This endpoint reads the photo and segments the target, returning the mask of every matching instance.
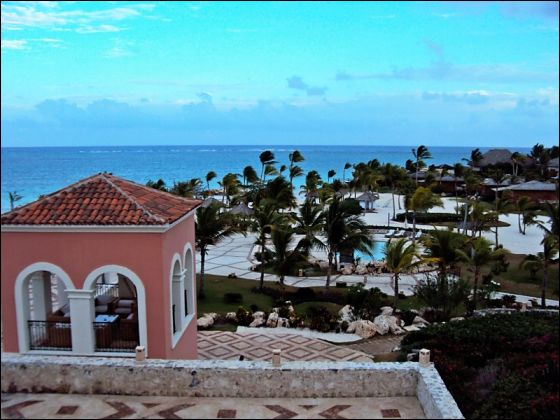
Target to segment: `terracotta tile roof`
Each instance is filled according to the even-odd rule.
[[[192,200],[183,198],[107,174],[97,174],[41,198],[36,201],[1,215],[1,225],[164,225],[172,223],[201,204],[201,200]]]

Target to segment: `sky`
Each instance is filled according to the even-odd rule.
[[[529,147],[538,142],[550,146],[559,142],[559,2],[115,2],[2,1],[1,6],[1,147],[116,145],[261,144],[488,146]]]

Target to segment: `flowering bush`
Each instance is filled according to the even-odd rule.
[[[435,365],[466,418],[558,418],[559,370],[559,315],[549,316],[545,314],[520,313],[507,315],[496,315],[468,319],[463,322],[434,325],[408,335],[403,339],[402,345],[404,352],[414,348],[430,348]]]

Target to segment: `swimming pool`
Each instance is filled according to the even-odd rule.
[[[373,257],[369,255],[363,253],[357,250],[354,251],[354,259],[360,258],[361,262],[367,262],[375,260],[379,261],[384,259],[384,252],[387,242],[385,241],[374,241],[374,245],[372,251]]]

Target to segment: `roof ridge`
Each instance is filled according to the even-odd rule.
[[[127,182],[143,188],[144,189],[150,192],[154,192],[155,191],[162,194],[167,195],[174,198],[185,201],[200,201],[202,202],[203,200],[196,199],[192,198],[192,199],[184,197],[165,191],[149,187],[145,185],[129,180],[117,177],[113,175],[110,175],[110,177],[116,178]]]
[[[150,217],[160,222],[167,223],[167,220],[156,215],[151,212],[147,209],[140,203],[132,197],[110,179],[106,175],[108,174],[101,174],[103,179],[120,192],[128,201],[133,203],[137,207]],[[111,176],[113,175],[108,175]]]
[[[76,182],[65,187],[48,194],[41,194],[37,199],[30,202],[21,206],[15,207],[14,209],[2,214],[3,216],[13,212],[18,212],[22,210],[43,200],[47,200],[55,197],[64,192],[80,186],[85,183],[90,181],[96,177],[100,177],[103,173],[98,173],[77,181]]]

